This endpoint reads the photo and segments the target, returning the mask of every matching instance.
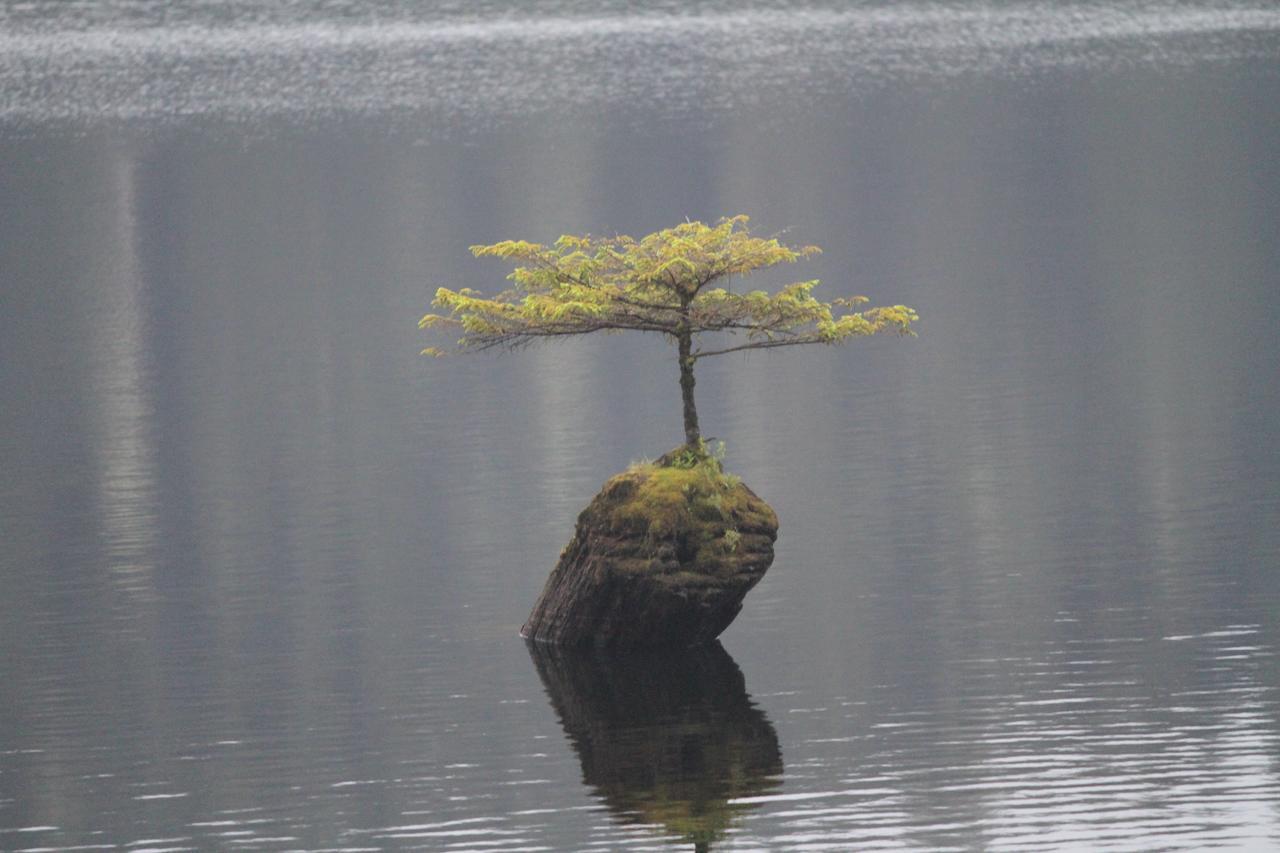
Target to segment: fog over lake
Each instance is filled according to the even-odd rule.
[[[1239,2],[989,3],[259,2],[28,2],[0,9],[0,849],[687,850],[1265,850],[1280,847],[1280,90],[1280,9]],[[527,648],[517,633],[583,508],[609,475],[682,441],[675,351],[657,336],[583,337],[507,353],[427,360],[416,324],[439,285],[497,291],[507,268],[471,257],[467,246],[510,238],[550,242],[563,233],[634,234],[735,213],[823,254],[734,287],[821,278],[820,297],[860,294],[919,310],[918,337],[724,357],[698,366],[701,429],[727,444],[727,465],[777,510],[776,562],[719,643],[696,652],[609,659]]]

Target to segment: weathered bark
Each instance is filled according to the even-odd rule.
[[[653,497],[645,491],[650,474],[635,470],[612,478],[579,517],[575,533],[552,573],[521,632],[527,639],[565,645],[621,648],[698,645],[717,637],[740,612],[743,599],[772,563],[778,520],[770,507],[743,484],[717,486],[715,495],[689,494],[687,506],[662,505],[653,518],[645,517]]]

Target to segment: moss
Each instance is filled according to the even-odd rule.
[[[738,569],[740,561],[739,551],[743,537],[735,528],[722,529],[719,536],[708,536],[699,543],[693,560],[701,571],[716,574],[726,572],[731,573]]]
[[[669,574],[654,576],[654,582],[676,589],[688,590],[698,588],[723,588],[728,585],[729,581],[714,574],[710,574],[700,570],[696,571],[683,570]]]
[[[718,459],[708,454],[689,465],[688,454],[674,451],[655,462],[637,463],[608,481],[581,519],[594,529],[606,531],[612,542],[605,546],[615,571],[625,574],[661,574],[674,576],[693,571],[708,579],[731,576],[740,569],[744,554],[771,543],[777,520],[770,508],[732,475],[724,474]],[[757,541],[762,533],[769,537],[762,543]]]
[[[722,472],[717,460],[708,456],[704,461],[689,467],[658,463],[638,463],[609,481],[601,491],[602,507],[610,530],[647,535],[657,541],[696,534],[695,548],[705,539],[723,538],[725,530],[735,527],[734,512],[743,517],[759,511],[749,507],[750,497]]]
[[[595,531],[588,536],[597,552],[606,556],[612,571],[625,575],[659,575],[671,581],[687,582],[686,573],[696,573],[712,584],[741,572],[745,559],[757,563],[756,553],[762,549],[771,553],[777,522],[772,510],[735,477],[724,473],[718,459],[708,454],[688,465],[688,454],[675,451],[654,462],[637,463],[605,483],[600,493],[579,519],[579,530]]]
[[[625,574],[638,574],[649,573],[652,568],[653,561],[645,557],[623,557],[614,559],[610,562],[613,569]]]

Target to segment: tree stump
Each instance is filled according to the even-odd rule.
[[[771,565],[778,524],[774,510],[734,476],[723,474],[717,460],[672,452],[655,463],[635,466],[607,481],[578,519],[573,538],[562,553],[520,634],[531,640],[562,645],[622,648],[696,645],[709,642],[725,630],[741,610],[743,598]]]

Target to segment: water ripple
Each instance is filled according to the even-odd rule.
[[[415,112],[446,116],[505,116],[587,109],[606,103],[628,109],[676,113],[729,110],[772,97],[787,102],[873,88],[888,82],[988,73],[1024,75],[1044,68],[1173,65],[1267,55],[1280,31],[1280,9],[1254,5],[1119,4],[1057,6],[1037,3],[967,6],[921,3],[853,8],[797,5],[782,8],[663,13],[567,14],[553,6],[537,17],[501,12],[483,19],[399,16],[372,21],[335,16],[332,9],[295,9],[295,18],[215,16],[199,3],[172,6],[164,20],[140,23],[131,16],[102,14],[86,26],[80,13],[59,14],[56,4],[36,4],[42,15],[0,14],[0,120],[10,123],[158,119],[211,115],[242,120],[284,115],[306,116]]]

